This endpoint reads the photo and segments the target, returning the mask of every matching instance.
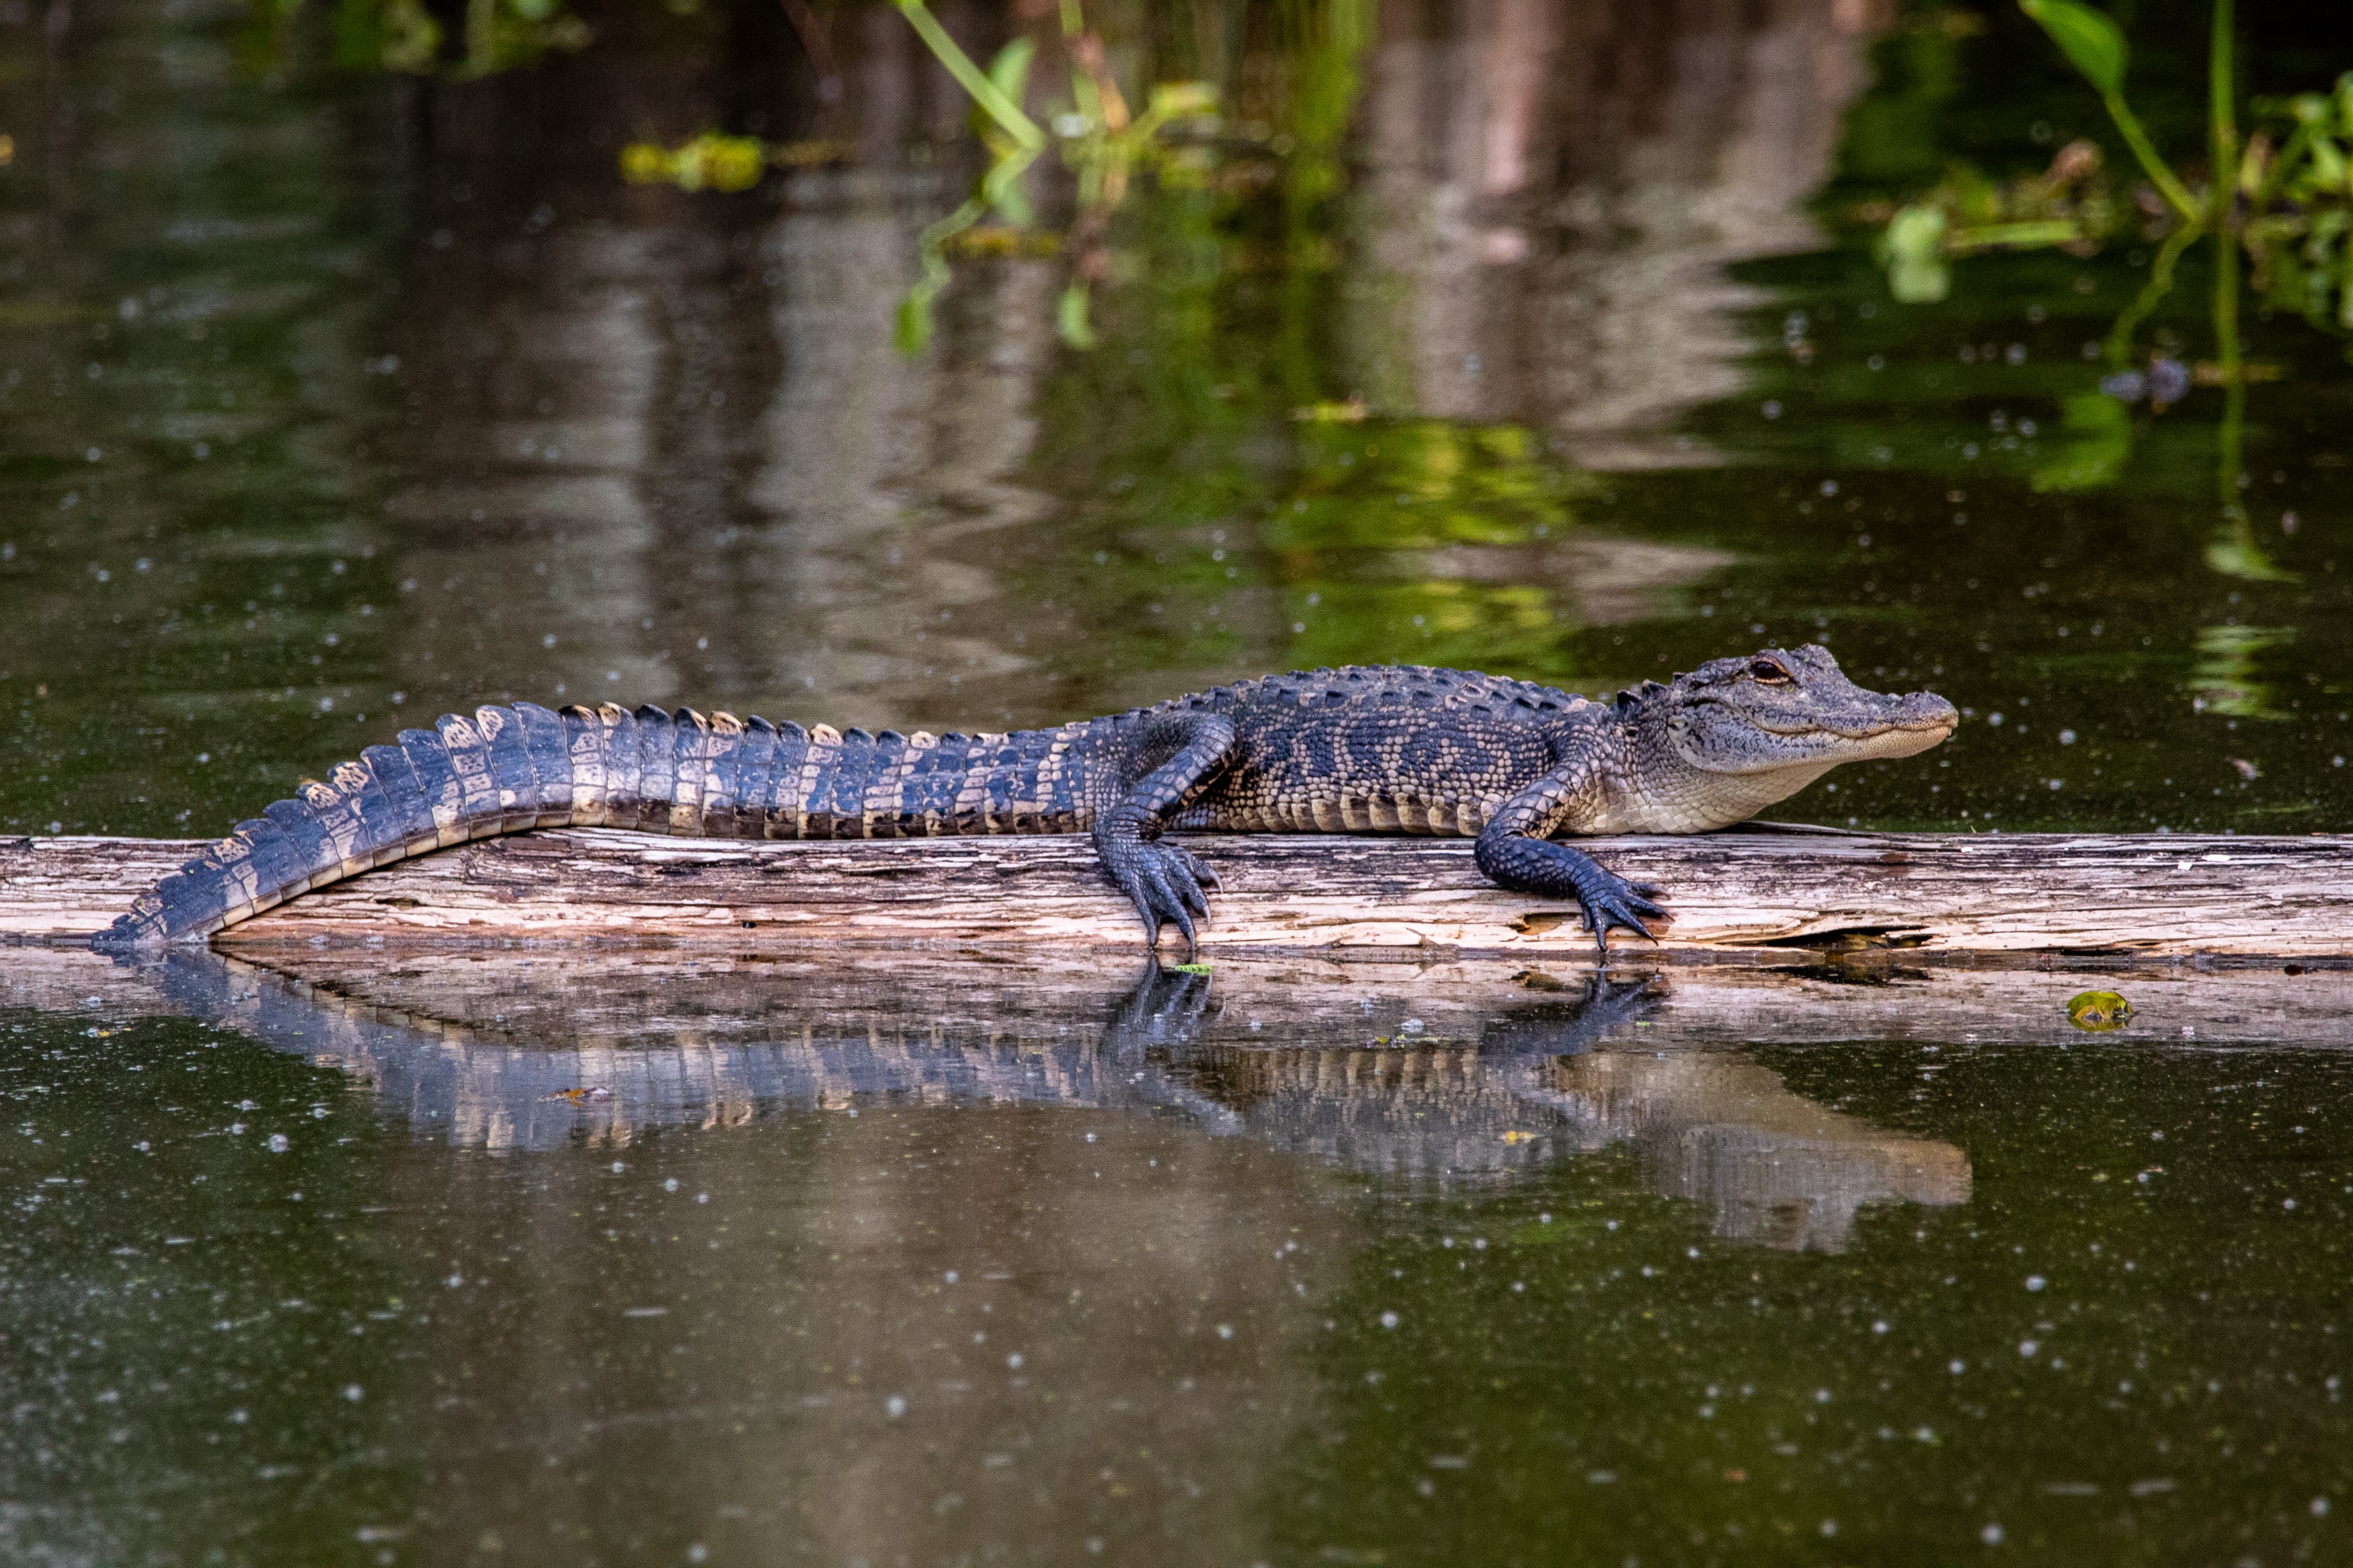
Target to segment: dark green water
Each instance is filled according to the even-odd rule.
[[[330,71],[307,21],[273,45],[234,7],[0,7],[0,833],[210,834],[399,727],[486,699],[652,700],[899,729],[1047,723],[1271,668],[1404,660],[1477,667],[1597,693],[1765,643],[1825,642],[1863,684],[1944,692],[1968,721],[1929,757],[1836,773],[1778,815],[1898,828],[2344,831],[2353,739],[2353,377],[2345,335],[2246,293],[2244,413],[2205,384],[2161,413],[2099,398],[2094,345],[2147,281],[2152,246],[1965,260],[1945,303],[1896,305],[1848,212],[1932,184],[1948,156],[2012,171],[2101,121],[2020,19],[1910,8],[1874,43],[1825,3],[1754,15],[1647,6],[1110,11],[1124,71],[1218,77],[1275,126],[1124,208],[1085,353],[1056,340],[1057,261],[962,260],[924,356],[891,346],[917,241],[976,168],[957,103],[888,10],[843,12],[844,118],[824,122],[765,9],[609,15],[589,51],[488,82],[427,84]],[[965,1009],[961,985],[839,977],[807,1026],[901,1042],[889,1069],[792,1054],[785,981],[624,1030],[549,1009],[560,981],[408,983],[405,1017],[478,1017],[498,1047],[320,1051],[301,1030],[171,1001],[146,979],[23,960],[0,1017],[2,1220],[0,1556],[37,1562],[2332,1562],[2347,1555],[2345,1057],[2322,1008],[2186,985],[2128,1040],[2049,1036],[2069,983],[1840,1024],[1635,1032],[1631,1015],[1528,1058],[1701,1075],[1620,1100],[1503,1063],[1316,1099],[1287,1061],[1358,1059],[1354,981],[1248,1037],[1266,976],[1220,975],[1214,1049],[1119,1035],[1124,972]],[[714,126],[858,141],[856,161],[725,197],[621,184],[618,146]],[[2245,11],[2258,90],[2317,89],[2353,61],[2343,16],[2283,4]],[[2135,73],[2168,146],[2196,142],[2202,9],[2137,13]],[[2215,359],[2212,256],[2197,249],[2140,339],[2191,364]],[[1504,1003],[1441,974],[1382,991],[1380,1035],[1443,1002],[1474,1041],[1518,1028]],[[607,1085],[610,1119],[543,1095]],[[950,18],[979,47],[1002,23],[980,7]]]

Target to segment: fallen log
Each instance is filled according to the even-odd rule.
[[[1606,865],[1665,889],[1658,948],[1615,936],[1612,950],[1665,962],[1788,961],[1792,951],[1899,952],[1905,960],[2128,963],[2353,960],[2353,836],[1899,835],[1754,826],[1704,837],[1580,840]],[[790,842],[682,839],[596,829],[559,829],[488,839],[383,868],[303,897],[215,939],[223,950],[259,952],[290,946],[635,942],[1141,948],[1135,919],[1102,879],[1082,837]],[[1203,952],[1584,963],[1593,952],[1573,905],[1500,890],[1479,876],[1469,842],[1363,836],[1188,836],[1224,879]],[[104,927],[144,887],[201,848],[201,843],[80,837],[0,839],[0,941],[70,942]]]

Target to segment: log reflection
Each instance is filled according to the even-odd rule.
[[[496,1152],[587,1145],[624,1150],[660,1129],[742,1126],[786,1110],[853,1112],[862,1107],[1062,1106],[1180,1117],[1213,1135],[1240,1135],[1312,1162],[1419,1183],[1495,1182],[1578,1152],[1630,1142],[1653,1190],[1708,1204],[1722,1236],[1794,1248],[1842,1247],[1860,1208],[1877,1202],[1957,1205],[1969,1197],[1968,1159],[1948,1143],[1886,1131],[1797,1096],[1747,1056],[1707,1047],[1667,1011],[1664,982],[1594,977],[1564,993],[1430,986],[1403,966],[1361,966],[1343,988],[1240,971],[1229,982],[1151,967],[1124,989],[1114,973],[892,954],[848,962],[672,955],[340,954],[312,971],[280,957],[282,973],[208,956],[176,958],[153,973],[185,1009],[366,1081],[427,1140]]]

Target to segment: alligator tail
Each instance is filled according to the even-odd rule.
[[[202,939],[305,892],[385,864],[473,839],[543,826],[607,825],[654,832],[764,837],[776,812],[775,789],[789,761],[795,779],[810,738],[798,728],[681,710],[569,707],[560,711],[519,702],[440,717],[433,730],[405,730],[396,744],[374,746],[248,821],[137,899],[130,911],[91,940],[101,950],[137,950]]]

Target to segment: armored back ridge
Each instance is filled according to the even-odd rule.
[[[1508,888],[1577,899],[1604,949],[1612,924],[1644,934],[1659,906],[1577,851],[1550,841],[1556,833],[1698,832],[1744,819],[1842,761],[1913,754],[1951,732],[1954,710],[1932,694],[1890,697],[1852,687],[1825,650],[1810,647],[1724,660],[1601,703],[1529,683],[1424,667],[1355,668],[1263,678],[1122,714],[1008,734],[872,734],[681,710],[487,705],[373,747],[247,822],[146,893],[95,943],[125,948],[200,939],[311,889],[399,859],[468,840],[543,826],[602,826],[698,837],[799,839],[1091,832],[1111,880],[1134,902],[1151,940],[1167,921],[1191,941],[1216,877],[1200,858],[1161,837],[1166,829],[1409,833],[1477,836],[1481,868]]]

